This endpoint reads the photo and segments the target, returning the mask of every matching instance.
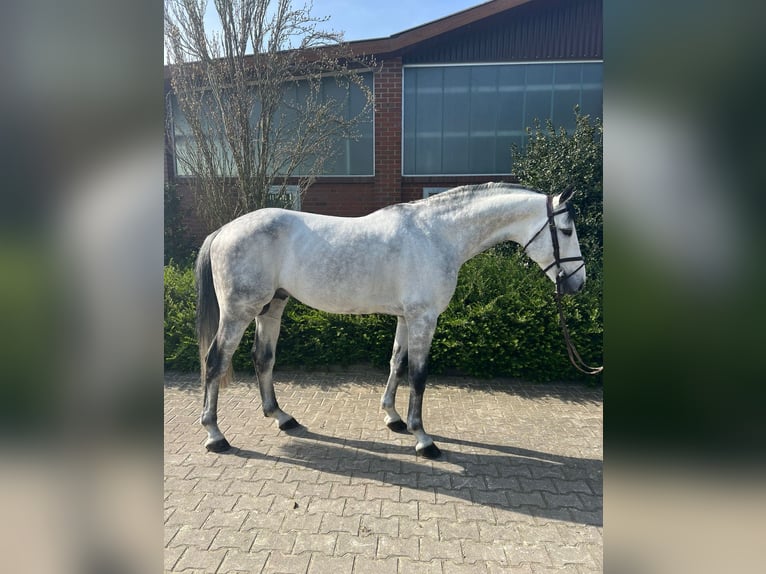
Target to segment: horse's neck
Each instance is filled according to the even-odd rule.
[[[512,241],[523,244],[528,238],[530,228],[537,224],[540,204],[545,199],[540,194],[519,192],[512,194],[488,194],[484,196],[477,196],[450,209],[437,210],[433,221],[452,242],[461,264],[474,256],[499,243],[506,241]]]

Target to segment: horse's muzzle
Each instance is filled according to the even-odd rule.
[[[578,293],[584,287],[585,281],[579,273],[574,275],[561,277],[557,278],[556,284],[558,293],[568,295],[572,295]]]

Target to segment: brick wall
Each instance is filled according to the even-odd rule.
[[[314,183],[304,194],[302,201],[302,211],[328,215],[347,216],[358,216],[366,214],[377,209],[375,198],[375,182],[373,177],[365,178],[323,178]]]
[[[375,172],[374,207],[379,208],[402,201],[401,190],[402,106],[402,58],[392,58],[382,62],[381,68],[375,75]]]

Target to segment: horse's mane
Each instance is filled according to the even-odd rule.
[[[380,209],[379,211],[398,210],[407,210],[417,208],[436,208],[440,207],[449,209],[469,203],[477,198],[495,195],[505,195],[529,193],[542,193],[535,190],[516,184],[501,182],[490,182],[488,183],[459,186],[433,195],[429,197],[408,202],[389,205]]]
[[[535,191],[521,185],[501,182],[490,182],[481,184],[469,185],[460,186],[444,192],[438,193],[427,198],[414,201],[411,203],[418,204],[423,204],[436,205],[447,202],[452,203],[456,202],[469,201],[479,196],[484,196],[495,193],[510,194],[535,192]]]

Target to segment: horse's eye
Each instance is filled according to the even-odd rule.
[[[573,229],[571,228],[561,228],[561,232],[566,236],[571,236],[573,232]]]

